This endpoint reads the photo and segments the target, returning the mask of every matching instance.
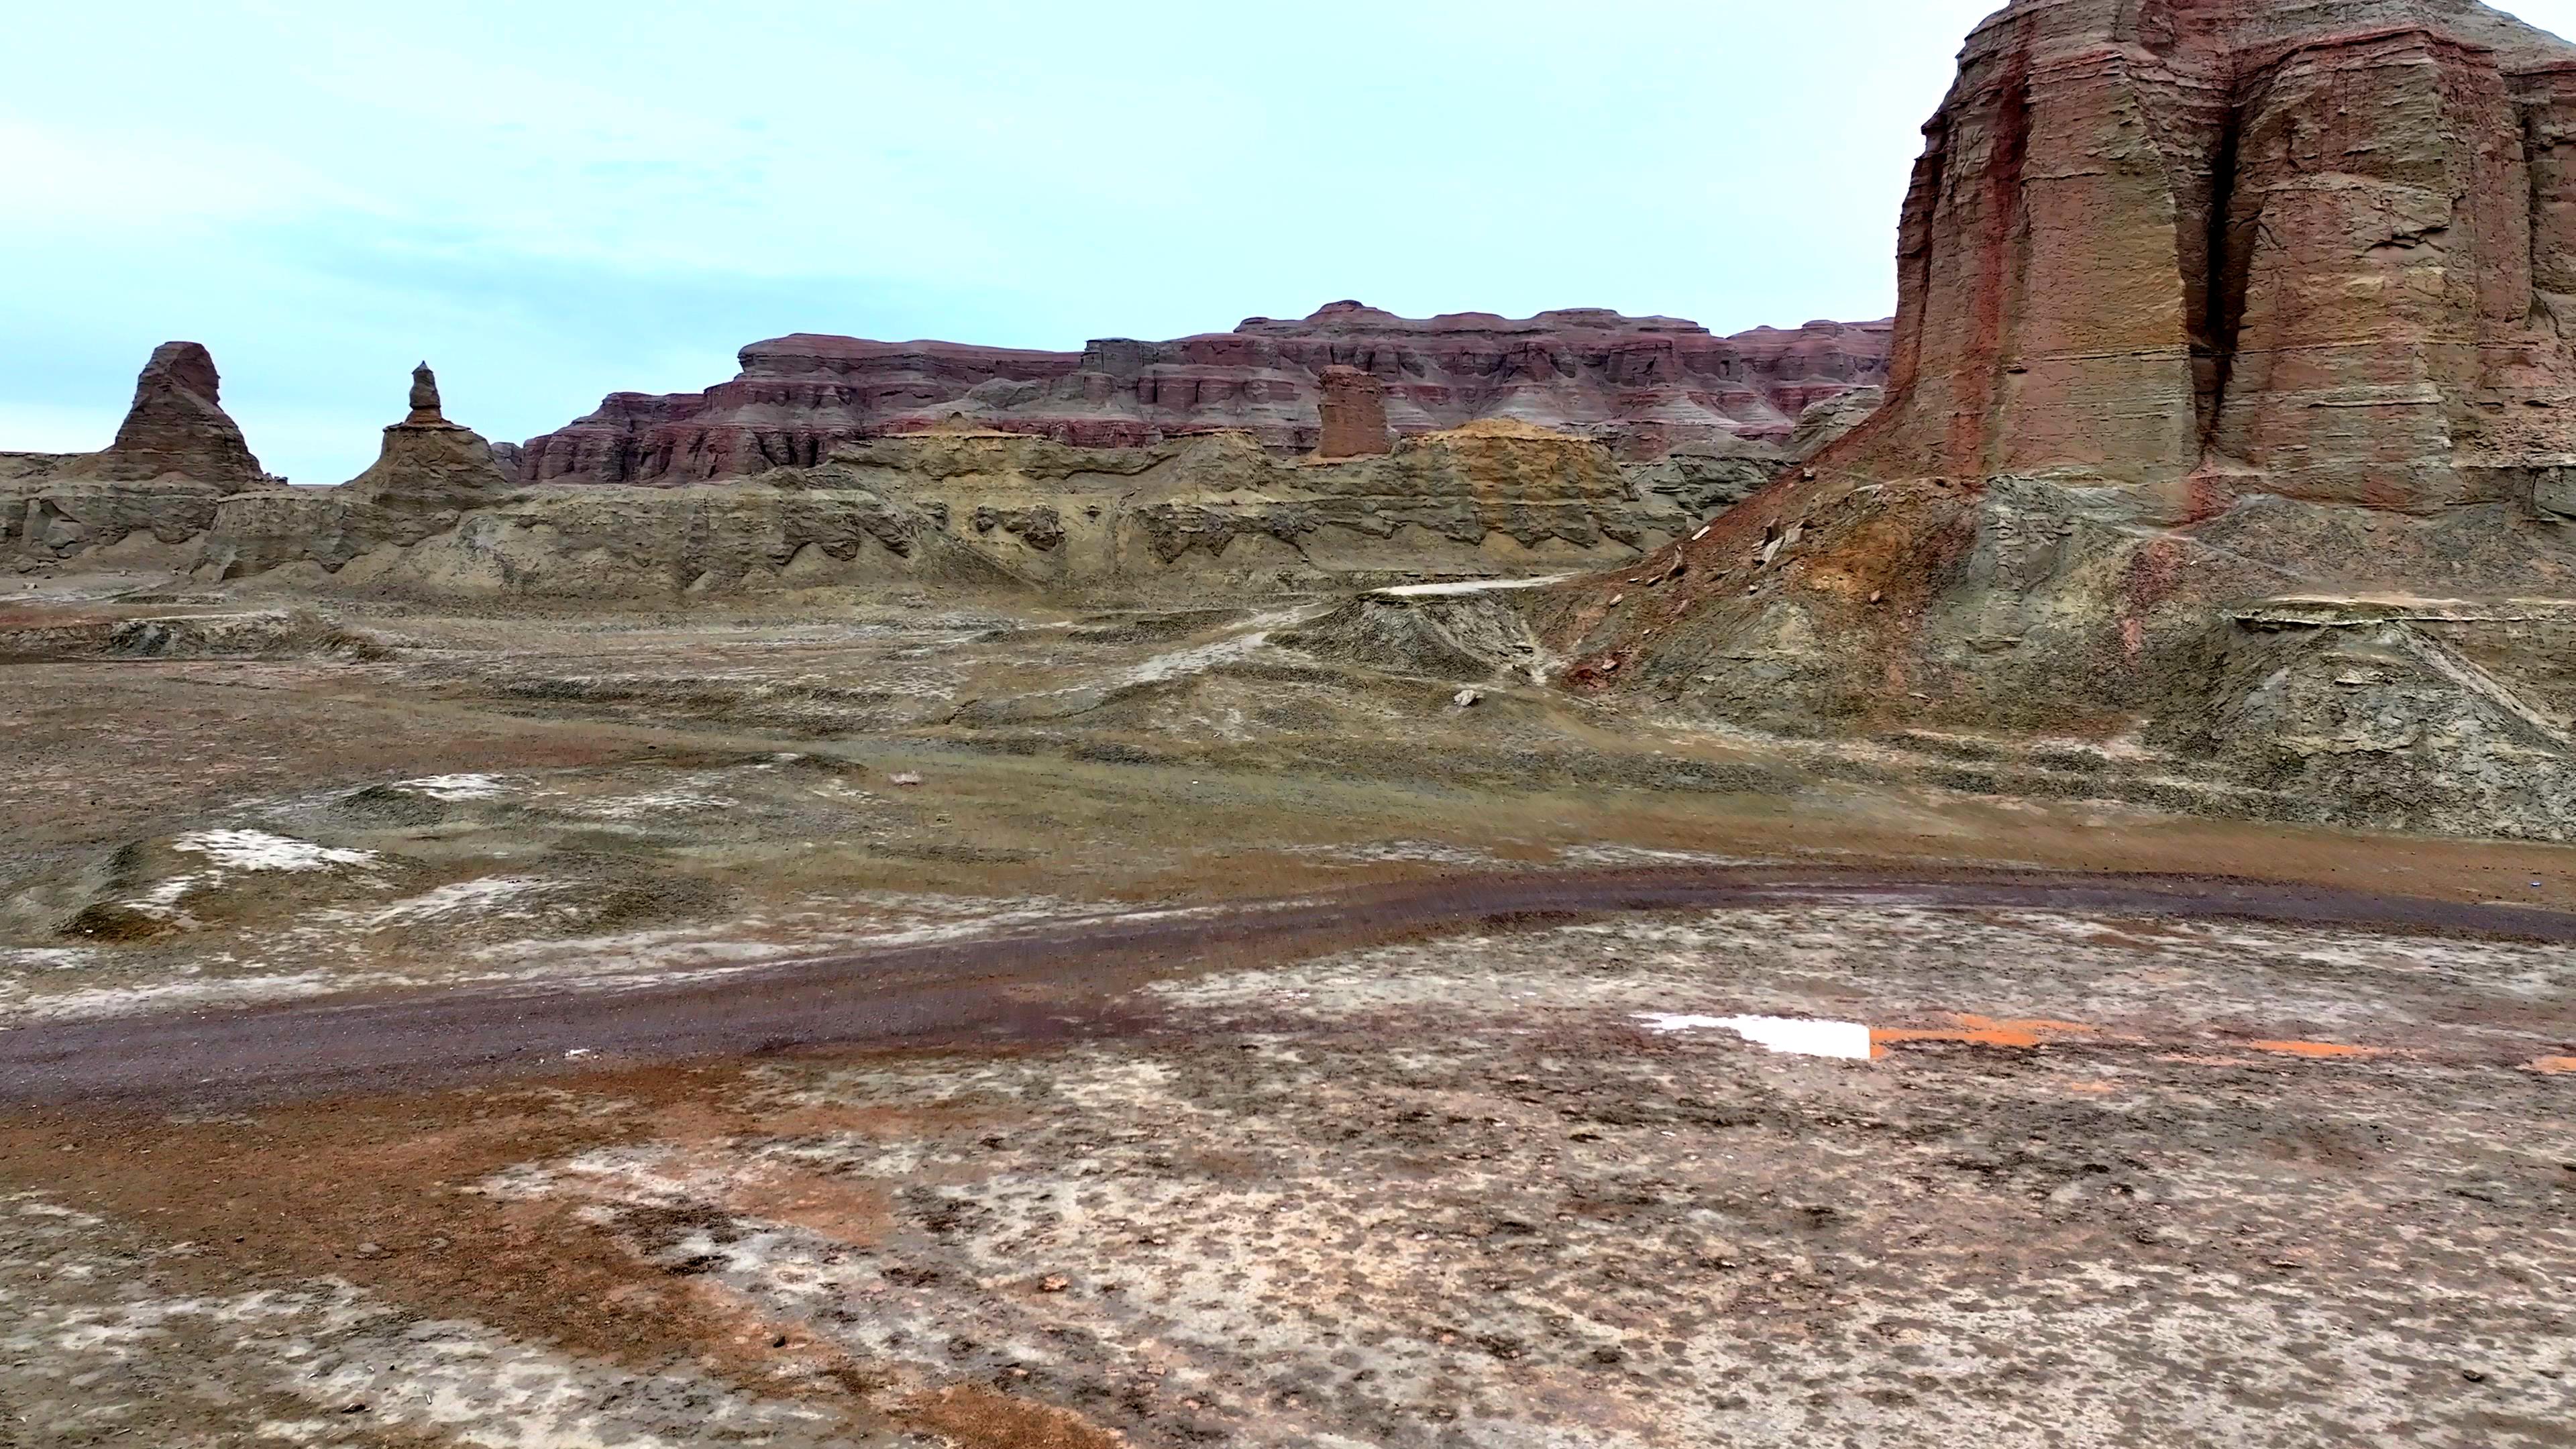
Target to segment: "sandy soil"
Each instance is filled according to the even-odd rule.
[[[2576,1415],[2575,853],[2261,828],[2095,800],[2001,800],[1874,771],[1816,771],[1811,748],[1696,734],[1500,684],[1469,709],[1449,684],[1319,665],[1269,643],[1277,615],[829,605],[655,619],[337,610],[327,624],[182,629],[138,655],[105,642],[120,620],[276,608],[270,601],[141,599],[93,583],[0,615],[0,760],[11,782],[0,875],[0,1444],[807,1445],[2567,1444]]]

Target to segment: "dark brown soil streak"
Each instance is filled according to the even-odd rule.
[[[1176,916],[1083,918],[998,937],[789,960],[722,977],[635,985],[519,985],[121,1018],[0,1032],[0,1103],[22,1105],[199,1103],[438,1088],[476,1079],[584,1072],[604,1065],[745,1054],[813,1046],[998,1042],[1135,1031],[1143,1019],[1112,1001],[1117,990],[1174,970],[1247,964],[1448,932],[1635,911],[1849,904],[1944,909],[2037,908],[2576,943],[2576,914],[2220,878],[1960,870],[1925,873],[1777,869],[1637,870],[1446,877]]]

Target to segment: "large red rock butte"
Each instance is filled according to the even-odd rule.
[[[1692,322],[1577,308],[1516,320],[1476,312],[1410,320],[1354,302],[1336,303],[1301,321],[1250,318],[1234,331],[1159,342],[1106,338],[1072,354],[797,334],[744,347],[739,378],[699,394],[611,394],[594,414],[526,444],[521,476],[528,482],[680,484],[815,464],[840,442],[967,424],[1087,446],[1137,446],[1187,432],[1246,429],[1275,452],[1307,452],[1321,443],[1320,376],[1328,366],[1356,367],[1381,381],[1392,430],[1410,436],[1501,417],[1599,437],[1630,458],[1655,458],[1675,444],[1737,438],[1785,443],[1805,407],[1884,380],[1892,324],[1818,322],[1721,338]]]
[[[1899,311],[1888,406],[1823,461],[1870,476],[2099,475],[2169,522],[2205,517],[2246,492],[2421,512],[2459,503],[2528,501],[2576,451],[2576,368],[2563,333],[2576,299],[2576,48],[2472,0],[2015,0],[1973,33],[1956,86],[1931,124],[1901,225]]]

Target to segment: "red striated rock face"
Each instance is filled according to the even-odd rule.
[[[2576,299],[2576,48],[2468,0],[2014,0],[1970,37],[1958,83],[1931,124],[1902,222],[1899,313],[1888,407],[1824,461],[1874,476],[2094,473],[2171,522],[2205,516],[2247,492],[2422,512],[2453,504],[2531,499],[2536,477],[2576,455],[2576,367],[2560,329]]]
[[[1392,448],[1382,381],[1373,375],[1350,366],[1328,366],[1319,374],[1321,439],[1318,452],[1324,458],[1345,458],[1386,454]]]
[[[1468,313],[1415,321],[1345,301],[1298,322],[1251,318],[1234,331],[1161,342],[1099,339],[1078,354],[994,349],[935,342],[889,343],[801,334],[745,347],[740,377],[697,395],[612,394],[594,414],[525,445],[525,482],[684,483],[817,463],[836,443],[965,423],[1083,446],[1137,446],[1194,430],[1245,429],[1274,451],[1305,452],[1322,443],[1321,374],[1331,366],[1350,366],[1379,380],[1391,429],[1407,436],[1507,417],[1602,438],[1628,457],[1658,457],[1673,444],[1736,437],[1784,443],[1806,406],[1884,379],[1892,324],[1811,323],[1793,331],[1766,328],[1729,338],[1676,318],[1631,318],[1603,310],[1556,311],[1521,321]]]
[[[103,452],[75,457],[63,469],[65,476],[116,482],[137,482],[176,476],[225,490],[261,484],[266,477],[238,427],[219,405],[220,379],[208,349],[195,342],[167,342],[156,348],[139,376],[134,399],[113,443]]]

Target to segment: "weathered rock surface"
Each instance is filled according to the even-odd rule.
[[[1386,411],[1383,381],[1372,374],[1347,365],[1332,365],[1319,373],[1320,456],[1329,459],[1379,455],[1389,451],[1391,437]]]
[[[379,504],[422,512],[453,511],[489,502],[509,490],[513,480],[482,436],[445,418],[433,371],[424,363],[415,371],[408,414],[402,422],[386,427],[379,461],[346,485],[353,494]]]
[[[850,443],[810,466],[773,469],[735,486],[645,489],[523,484],[478,434],[445,418],[427,365],[416,371],[405,419],[385,429],[378,461],[340,487],[227,489],[172,477],[141,484],[62,478],[58,459],[7,454],[0,539],[26,568],[74,558],[227,579],[275,575],[274,583],[390,591],[658,596],[674,592],[857,585],[939,578],[968,585],[1130,588],[1222,577],[1234,588],[1522,574],[1635,559],[1691,523],[1671,497],[1639,489],[1600,443],[1501,420],[1421,437],[1346,460],[1278,457],[1245,432],[1212,432],[1131,448],[1083,448],[1029,435],[957,427]]]
[[[2576,133],[2576,50],[2468,0],[2017,0],[1977,29],[1928,140],[1902,220],[1898,336],[1884,407],[1811,461],[1643,566],[1522,600],[1575,686],[1656,696],[1676,708],[1798,732],[1974,731],[2111,741],[2093,754],[2230,793],[2228,809],[2399,827],[2576,838],[2576,681],[2552,661],[2576,582],[2576,542],[2560,519],[2575,449],[2576,366],[2558,321],[2576,287],[2576,181],[2559,153]],[[2402,615],[2357,626],[2260,624],[2285,597],[2342,619],[2392,600]]]
[[[219,401],[220,380],[207,349],[194,342],[171,342],[157,348],[141,372],[131,406],[111,447],[96,454],[0,453],[0,557],[19,570],[44,567],[75,556],[117,549],[116,558],[157,562],[209,529],[219,500],[240,490],[273,485]]]
[[[345,486],[177,494],[125,485],[49,485],[32,525],[69,555],[87,550],[81,526],[52,510],[91,507],[97,534],[122,529],[142,539],[101,560],[169,569],[209,581],[264,577],[273,585],[373,592],[656,598],[680,593],[947,583],[965,587],[1109,589],[1296,588],[1334,580],[1374,584],[1425,577],[1504,577],[1633,560],[1691,524],[1671,499],[1638,490],[1602,445],[1523,425],[1495,423],[1402,441],[1384,455],[1335,461],[1278,458],[1241,433],[1213,433],[1128,450],[1079,448],[1025,435],[952,430],[851,443],[814,467],[772,470],[750,481],[663,489],[514,485],[479,436],[444,419],[432,398],[386,432],[378,463]]]
[[[2067,470],[2117,483],[2169,522],[2208,516],[2247,491],[2414,510],[2532,498],[2534,470],[2562,466],[2576,448],[2576,376],[2559,325],[2576,283],[2576,180],[2562,151],[2576,136],[2576,49],[2471,0],[2056,0],[2020,0],[1991,17],[1970,39],[1959,82],[1932,123],[1903,218],[1891,404],[1838,463],[1861,471],[1975,477]]]
[[[814,466],[842,443],[963,424],[1094,447],[1143,446],[1194,431],[1240,429],[1281,454],[1313,451],[1322,440],[1320,375],[1331,366],[1351,366],[1380,380],[1392,429],[1403,436],[1451,429],[1479,419],[1516,419],[1598,438],[1627,458],[1652,459],[1676,444],[1746,437],[1785,443],[1804,408],[1884,378],[1891,325],[1820,322],[1719,338],[1691,322],[1576,309],[1519,320],[1469,313],[1416,321],[1345,301],[1298,322],[1251,318],[1234,331],[1163,342],[1099,339],[1078,354],[984,348],[937,342],[889,343],[799,333],[744,348],[740,377],[701,394],[612,394],[594,414],[526,444],[526,482],[669,484],[753,475],[774,467]]]
[[[139,376],[134,399],[113,443],[103,452],[73,457],[62,466],[64,476],[111,482],[138,482],[176,477],[226,490],[259,486],[269,481],[238,428],[219,403],[220,379],[208,349],[194,342],[169,342],[157,347]]]
[[[262,576],[272,585],[394,594],[587,598],[665,598],[683,594],[805,587],[874,586],[921,581],[980,587],[1010,587],[1020,582],[949,539],[934,519],[860,488],[690,487],[671,489],[541,489],[516,492],[424,529],[422,518],[340,489],[283,490],[228,499],[203,547],[198,578]]]
[[[927,434],[856,442],[835,453],[824,471],[939,516],[957,538],[1020,576],[1041,582],[1136,582],[1217,575],[1294,584],[1332,578],[1372,582],[1416,577],[1510,575],[1633,559],[1689,523],[1669,501],[1639,491],[1602,446],[1523,424],[1487,423],[1399,441],[1384,455],[1340,460],[1279,459],[1246,433],[1214,433],[1131,449],[1085,449],[1008,433]]]
[[[1811,458],[1849,434],[1868,420],[1884,402],[1884,389],[1874,386],[1861,388],[1813,404],[1800,414],[1789,444],[1790,455],[1801,460]]]

